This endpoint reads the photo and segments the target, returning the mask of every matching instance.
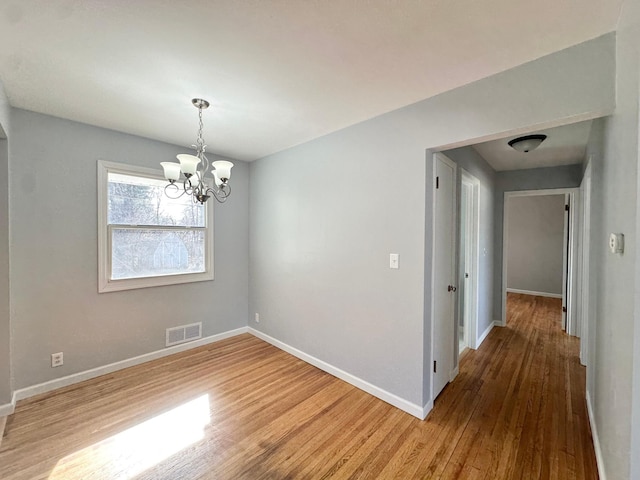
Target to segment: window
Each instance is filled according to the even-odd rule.
[[[189,195],[174,200],[166,196],[164,192],[166,181],[160,171],[104,161],[98,161],[99,278],[99,292],[105,292],[209,280],[213,280],[213,247],[212,208],[207,205],[195,204]]]

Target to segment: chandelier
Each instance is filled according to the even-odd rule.
[[[228,183],[233,163],[226,161],[213,161],[212,165],[213,185],[205,176],[210,165],[205,153],[206,148],[203,137],[203,123],[202,116],[203,110],[209,107],[209,102],[202,99],[194,98],[191,103],[199,110],[199,129],[196,144],[191,146],[196,150],[196,155],[186,154],[176,155],[180,163],[170,162],[161,162],[165,177],[170,182],[165,188],[165,194],[169,197],[175,199],[179,198],[186,194],[191,196],[195,203],[204,204],[212,195],[218,202],[224,203],[232,192]],[[181,175],[184,177],[180,186]]]

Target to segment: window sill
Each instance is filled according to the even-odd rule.
[[[100,281],[98,287],[98,292],[103,293],[162,286],[208,281],[212,281],[214,278],[213,272],[168,275],[151,277],[114,280]]]

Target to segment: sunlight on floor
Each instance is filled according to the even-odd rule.
[[[113,436],[74,453],[60,460],[49,477],[50,480],[58,480],[70,478],[89,478],[130,479],[168,458],[204,437],[204,427],[210,422],[209,395],[204,395]]]

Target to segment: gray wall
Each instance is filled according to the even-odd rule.
[[[589,379],[589,392],[607,476],[611,479],[640,478],[640,294],[638,289],[640,278],[640,266],[637,258],[638,186],[638,117],[640,53],[640,2],[636,0],[624,1],[618,27],[616,53],[617,77],[617,107],[614,115],[606,119],[601,141],[597,131],[592,132],[592,140],[588,152],[592,157],[592,189],[594,196],[592,203],[591,262],[590,289],[593,295],[591,332],[595,332],[595,351],[590,351],[588,364],[595,369]],[[612,232],[624,233],[626,247],[623,255],[612,254],[608,249],[608,235]]]
[[[13,389],[11,372],[10,315],[10,257],[9,234],[9,159],[8,144],[10,107],[1,82],[0,83],[0,407],[11,402]]]
[[[432,246],[432,159],[425,149],[453,147],[504,136],[504,132],[595,116],[614,109],[613,36],[609,35],[577,46],[259,160],[251,164],[250,229],[250,311],[261,313],[261,323],[252,325],[267,334],[350,373],[420,407],[430,399],[431,311],[430,285]],[[388,266],[389,252],[400,253],[400,270],[390,270]]]
[[[215,204],[215,281],[97,294],[97,221],[96,160],[101,159],[158,168],[160,163],[187,149],[21,110],[13,109],[12,124],[10,175],[12,181],[10,212],[12,252],[11,281],[13,363],[16,389],[25,387],[164,348],[166,327],[202,320],[204,337],[247,325],[248,312],[248,165],[237,161],[233,171],[233,194],[225,205]],[[50,353],[64,351],[64,367],[50,368]]]
[[[507,209],[507,288],[562,295],[565,202],[564,195],[541,195],[539,196],[513,197],[508,200]]]
[[[478,179],[480,183],[479,196],[480,203],[479,208],[480,212],[479,225],[479,256],[478,315],[477,336],[480,337],[494,320],[493,304],[494,288],[494,222],[496,173],[488,163],[471,147],[464,147],[443,152],[459,166]],[[458,168],[458,183],[457,187],[458,205],[458,213],[460,209],[461,172]]]
[[[582,177],[582,165],[577,164],[567,166],[496,172],[495,228],[494,236],[495,242],[494,271],[495,277],[494,286],[494,308],[495,320],[500,321],[502,317],[502,304],[503,240],[504,193],[510,191],[538,190],[579,187]]]

